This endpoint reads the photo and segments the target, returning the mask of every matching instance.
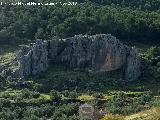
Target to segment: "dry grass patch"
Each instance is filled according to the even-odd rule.
[[[126,117],[125,120],[160,120],[160,108],[154,108],[150,110],[143,111],[139,113],[132,115]]]
[[[9,66],[11,64],[12,60],[14,60],[16,56],[16,53],[7,53],[7,54],[0,56],[0,64],[5,66]]]
[[[125,120],[125,117],[124,116],[116,115],[108,114],[103,118],[100,120]]]

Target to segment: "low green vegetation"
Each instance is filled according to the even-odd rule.
[[[160,52],[158,47],[152,47],[145,52],[141,53],[143,60],[147,63],[143,75],[139,80],[132,82],[127,83],[122,79],[122,75],[121,70],[119,70],[107,73],[88,73],[88,72],[65,68],[61,66],[51,66],[48,71],[37,76],[32,76],[23,81],[12,81],[1,78],[1,82],[6,84],[1,84],[0,97],[0,114],[1,118],[6,120],[17,119],[46,119],[61,120],[65,119],[70,120],[83,120],[78,115],[78,109],[80,105],[84,103],[88,103],[94,106],[103,106],[108,113],[112,113],[103,119],[106,120],[123,120],[127,118],[126,116],[131,116],[129,115],[135,114],[141,111],[150,109],[153,107],[157,108],[160,107],[160,93],[159,88],[160,84],[157,70],[159,67],[159,52]],[[9,62],[12,55],[10,52],[9,54],[3,57]],[[155,71],[151,70],[155,69]]]
[[[2,45],[4,44],[0,44],[0,56],[6,55],[10,53],[14,53],[19,50],[20,46],[19,47],[17,43],[13,44],[8,44],[10,43],[6,44]]]
[[[159,84],[160,80],[160,48],[158,47],[152,47],[148,49],[145,53],[141,55],[144,60],[145,64],[144,65],[145,70],[144,68],[144,75],[143,79],[144,78],[146,82],[151,82],[157,84]]]
[[[67,90],[74,90],[82,92],[101,91],[105,91],[113,88],[117,89],[121,87],[123,84],[123,80],[121,79],[121,75],[120,71],[121,70],[108,73],[90,73],[82,71],[66,69],[67,68],[52,66],[47,72],[34,77],[29,78],[29,80],[31,80],[37,83],[42,85],[41,90],[41,92],[45,92],[49,91],[53,89],[60,91]],[[120,84],[117,84],[118,83]]]
[[[159,45],[160,33],[160,0],[86,0],[74,0],[79,3],[75,6],[63,6],[59,5],[53,6],[14,6],[4,5],[0,7],[0,71],[4,67],[12,67],[11,62],[15,59],[15,54],[18,49],[20,44],[27,44],[33,42],[37,39],[54,40],[60,38],[64,38],[80,34],[104,34],[109,33],[115,36],[126,44],[132,46],[138,47],[140,52],[140,56],[142,59],[142,75],[138,80],[130,82],[124,81],[122,75],[122,70],[105,73],[91,73],[83,71],[65,68],[61,66],[57,66],[51,65],[48,71],[36,76],[31,76],[24,80],[10,79],[6,79],[0,76],[0,119],[3,120],[85,120],[78,115],[79,106],[85,103],[91,104],[95,107],[102,107],[108,114],[101,120],[159,120],[160,106],[160,49]],[[53,0],[40,0],[37,2],[53,2]],[[23,2],[27,2],[31,0],[19,0]],[[7,0],[7,2],[12,2],[16,0]],[[156,45],[153,47],[150,45]],[[55,0],[59,2],[60,0]]]
[[[8,100],[13,103],[17,103],[30,104],[36,104],[36,103],[38,104],[42,102],[43,103],[47,103],[45,102],[51,101],[51,96],[44,94],[39,94],[41,93],[31,91],[27,89],[21,90],[6,89],[8,90],[0,92],[0,99],[4,99]]]
[[[7,120],[13,119],[17,119],[21,116],[22,119],[34,119],[36,118],[37,120],[41,118],[48,119],[54,119],[61,120],[65,115],[66,119],[72,120],[81,120],[81,119],[78,115],[78,111],[79,105],[85,102],[86,102],[93,105],[94,106],[99,106],[103,105],[108,113],[116,114],[120,114],[124,116],[136,113],[143,110],[148,109],[154,106],[157,107],[160,103],[160,99],[156,97],[154,99],[154,96],[149,92],[137,93],[131,92],[120,92],[120,91],[115,94],[111,96],[114,93],[102,94],[104,98],[97,95],[85,95],[82,93],[74,93],[74,95],[72,91],[64,91],[60,92],[53,90],[49,93],[47,94],[36,92],[34,92],[28,89],[18,90],[8,89],[0,92],[0,112],[1,118],[3,118]],[[133,93],[136,95],[134,97],[129,95]],[[7,113],[5,112],[7,109]]]
[[[9,81],[3,78],[2,78],[1,82],[6,84],[1,84],[0,97],[0,117],[6,120],[17,119],[50,119],[59,120],[63,119],[72,120],[79,120],[83,119],[79,117],[78,112],[79,106],[84,103],[88,103],[96,107],[101,107],[110,114],[103,119],[115,119],[120,120],[126,118],[131,115],[143,111],[150,109],[153,107],[157,108],[160,107],[160,92],[159,87],[160,83],[159,78],[159,71],[156,70],[159,69],[159,56],[160,54],[159,47],[152,47],[146,51],[140,54],[146,66],[143,75],[140,80],[132,82],[126,82],[122,79],[122,75],[121,70],[119,70],[107,73],[90,73],[83,71],[65,68],[60,66],[50,66],[50,69],[46,72],[36,76],[31,76],[24,81]],[[12,55],[11,53],[4,55],[5,60],[2,62],[7,61],[5,63],[9,64],[10,59]],[[116,114],[120,114],[116,116]]]
[[[8,53],[2,56],[0,56],[0,64],[3,66],[11,66],[12,61],[15,59],[16,55],[16,53]]]

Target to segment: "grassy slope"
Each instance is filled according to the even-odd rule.
[[[17,51],[19,48],[19,46],[15,45],[0,45],[0,56],[13,52]]]
[[[15,45],[0,45],[0,68],[1,66],[5,67],[3,66],[8,66],[8,68],[11,64],[9,63],[11,63],[13,59],[15,59],[16,54],[19,49],[19,46]]]
[[[109,114],[105,116],[102,120],[159,120],[160,118],[160,109],[158,106],[157,108],[153,108],[149,110],[142,111],[138,113],[132,115],[126,116],[115,115]]]
[[[136,114],[132,115],[126,117],[125,120],[159,120],[160,118],[160,108],[152,108],[152,109],[140,112]]]

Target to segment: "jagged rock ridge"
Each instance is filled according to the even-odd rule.
[[[123,44],[118,40],[114,37],[109,34],[105,35],[106,34],[98,34],[100,35],[87,36],[89,35],[82,36],[84,35],[79,35],[69,38],[61,40],[48,41],[44,41],[40,40],[31,46],[25,47],[20,51],[15,60],[14,63],[17,66],[16,69],[12,70],[12,73],[14,73],[14,77],[25,77],[31,75],[35,75],[40,73],[46,71],[50,63],[55,64],[62,64],[70,68],[76,68],[94,72],[104,72],[111,71],[119,69],[122,69],[124,72],[124,78],[127,80],[134,80],[138,77],[139,77],[141,73],[140,66],[141,63],[139,57],[137,56],[137,52],[135,48],[131,48]]]

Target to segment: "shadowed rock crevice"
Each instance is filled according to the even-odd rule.
[[[73,37],[61,40],[47,41],[38,40],[36,43],[31,46],[24,47],[19,53],[16,58],[16,62],[14,64],[18,65],[14,71],[15,76],[13,77],[19,77],[23,78],[30,75],[36,75],[47,70],[49,66],[49,64],[63,65],[69,68],[73,68],[85,70],[95,72],[105,72],[112,71],[120,69],[124,69],[124,78],[129,81],[137,79],[140,76],[141,72],[140,68],[141,64],[140,58],[137,55],[137,53],[136,48],[131,48],[123,44],[118,40],[114,37],[109,34],[105,35],[106,34],[98,34],[100,35],[87,36],[89,35],[82,36],[84,35],[77,35]],[[13,70],[11,70],[12,72],[13,74]]]

